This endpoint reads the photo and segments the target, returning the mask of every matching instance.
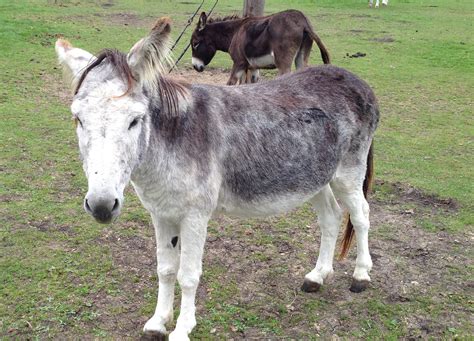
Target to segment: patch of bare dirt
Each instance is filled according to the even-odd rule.
[[[73,95],[72,96],[70,85],[63,79],[62,75],[62,71],[60,66],[56,66],[51,73],[45,72],[40,75],[42,80],[45,85],[46,89],[49,94],[53,94],[61,103],[68,107],[69,107],[72,101]]]
[[[140,27],[147,28],[151,27],[151,26],[156,19],[156,17],[148,17],[142,18],[135,14],[131,13],[124,12],[122,13],[109,13],[105,14],[99,13],[93,15],[97,17],[104,21],[114,25]]]
[[[459,209],[459,205],[457,201],[451,198],[442,198],[436,195],[426,193],[418,189],[408,185],[397,182],[395,183],[388,183],[388,185],[395,195],[393,200],[388,200],[388,203],[392,203],[395,202],[399,203],[408,202],[416,203],[423,206],[438,208],[442,209],[446,211],[454,212]],[[387,185],[382,181],[377,181],[377,185]]]
[[[98,21],[90,23],[94,26],[97,31],[101,31],[101,25],[98,25],[102,22],[113,25],[122,26],[131,26],[137,28],[145,28],[143,29],[151,28],[152,25],[157,18],[156,16],[150,16],[142,17],[137,15],[133,13],[125,12],[120,12],[116,13],[96,13],[92,16]],[[78,22],[91,21],[91,17],[86,15],[67,15],[60,18],[71,23]]]
[[[118,270],[122,279],[118,284],[118,293],[104,290],[92,294],[88,298],[94,305],[94,310],[101,313],[94,323],[102,330],[107,331],[108,335],[119,338],[131,338],[139,336],[144,324],[150,316],[145,316],[141,311],[145,305],[151,301],[156,302],[156,295],[148,296],[151,287],[157,289],[155,241],[153,235],[153,227],[147,224],[130,223],[122,225],[121,230],[133,228],[140,229],[136,236],[124,236],[114,227],[104,229],[101,237],[97,242],[108,245],[112,255],[114,268]],[[109,310],[112,314],[106,314]]]
[[[183,80],[188,83],[192,84],[197,83],[217,85],[226,85],[227,82],[230,75],[230,71],[216,68],[211,68],[207,67],[203,72],[199,72],[195,71],[192,67],[186,66],[178,67],[178,69],[173,71],[170,76],[173,78]]]
[[[390,43],[395,42],[395,39],[393,37],[389,36],[385,36],[381,37],[377,37],[369,40],[381,43]]]

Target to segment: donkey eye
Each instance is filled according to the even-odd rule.
[[[195,44],[194,44],[193,48],[196,49],[197,49],[200,44],[201,43],[197,43]]]
[[[131,129],[135,126],[136,126],[139,120],[139,118],[135,118],[130,124],[128,129],[130,130]]]

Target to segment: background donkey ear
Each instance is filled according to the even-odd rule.
[[[202,12],[199,19],[198,26],[198,30],[200,31],[204,29],[206,25],[207,21],[207,16],[205,12]]]
[[[84,50],[78,48],[74,48],[71,43],[66,40],[58,39],[55,44],[55,48],[59,63],[60,63],[63,68],[65,80],[69,82],[73,90],[75,88],[75,84],[79,79],[83,71],[89,63],[93,62],[95,58],[92,54]]]
[[[166,72],[172,63],[170,45],[171,18],[166,17],[158,19],[154,26],[148,35],[140,40],[132,47],[127,56],[127,61],[135,77],[142,82],[149,80],[152,82],[156,79],[157,72],[162,74]]]

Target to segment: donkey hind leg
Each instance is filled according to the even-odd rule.
[[[364,196],[363,189],[363,183],[365,175],[366,165],[361,165],[339,169],[336,173],[336,178],[330,183],[335,193],[337,198],[340,199],[344,206],[348,209],[351,222],[354,227],[357,244],[357,251],[356,266],[353,275],[353,281],[350,290],[354,292],[360,292],[366,289],[370,280],[369,273],[372,267],[372,260],[369,252],[368,239],[368,234],[370,226],[369,215],[369,205]]]
[[[197,289],[202,271],[202,259],[207,230],[208,217],[186,217],[181,223],[181,247],[180,264],[177,278],[181,289],[182,294],[180,312],[175,329],[169,336],[169,341],[180,340],[189,340],[188,335],[196,325],[195,312],[195,298]]]
[[[312,48],[313,40],[305,33],[303,37],[303,40],[299,50],[298,51],[295,58],[295,65],[296,69],[299,69],[303,67],[307,67]]]
[[[155,227],[155,231],[157,244],[157,268],[159,283],[157,306],[154,314],[152,318],[148,320],[144,327],[144,333],[150,335],[164,338],[166,331],[165,325],[173,320],[173,311],[174,289],[179,266],[179,231],[177,226],[161,220],[153,218],[153,223]]]
[[[295,67],[297,70],[300,69],[305,66],[304,63],[304,53],[302,48],[301,46],[297,53],[294,60],[295,66]]]
[[[285,50],[281,48],[275,49],[274,50],[274,60],[275,66],[278,70],[278,74],[279,76],[291,72],[291,65],[293,60],[293,56],[295,56],[297,52],[297,48],[295,48],[290,47]]]
[[[333,264],[334,252],[342,217],[342,211],[337,202],[329,185],[327,185],[311,200],[318,216],[318,221],[321,231],[321,240],[319,254],[315,268],[305,276],[305,280],[301,289],[306,292],[313,292],[318,291],[324,280],[333,273]]]

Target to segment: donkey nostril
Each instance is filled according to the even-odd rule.
[[[119,200],[117,199],[115,199],[114,205],[112,209],[112,211],[116,211],[118,209],[119,205]]]

